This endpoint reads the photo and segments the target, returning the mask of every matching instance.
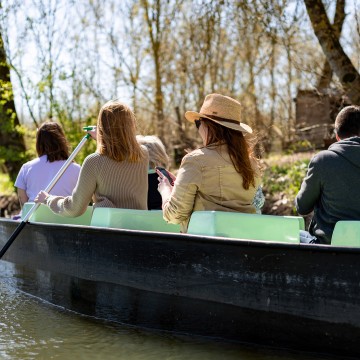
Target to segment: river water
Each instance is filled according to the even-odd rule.
[[[203,338],[192,338],[142,330],[118,324],[106,323],[97,319],[83,316],[60,308],[20,291],[16,286],[16,280],[8,270],[8,264],[0,260],[0,359],[18,360],[43,359],[77,359],[160,360],[187,360],[191,359],[202,360],[213,360],[217,359],[226,360],[323,360],[329,357],[276,350],[265,349],[257,347],[211,341]]]

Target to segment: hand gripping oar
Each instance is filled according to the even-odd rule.
[[[48,193],[50,192],[57,182],[61,177],[65,171],[82,148],[87,140],[92,136],[88,134],[84,136],[84,137],[78,145],[74,150],[67,160],[59,170],[55,176],[47,187],[44,191]],[[37,209],[41,204],[36,202],[31,208],[18,226],[3,247],[0,252],[0,260],[16,238],[20,233],[32,215]],[[84,130],[91,130],[93,127],[85,127]]]

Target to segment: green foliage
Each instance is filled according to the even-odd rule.
[[[290,144],[286,150],[286,153],[289,154],[293,154],[295,153],[307,151],[314,150],[314,147],[312,143],[311,145],[311,142],[307,140],[300,140]]]
[[[70,145],[70,152],[72,152],[80,142],[86,133],[83,129],[84,126],[96,125],[96,116],[89,116],[83,124],[75,123],[63,117],[61,123],[64,129],[65,133]],[[77,163],[82,164],[85,158],[96,150],[96,141],[90,138],[85,144],[81,151],[77,156],[75,160]]]
[[[8,174],[2,173],[0,171],[0,194],[3,195],[10,195],[13,191],[14,193],[14,189],[12,181],[10,179]]]
[[[285,193],[290,199],[294,199],[299,190],[302,182],[306,174],[307,170],[312,154],[306,154],[301,158],[297,157],[288,158],[284,155],[282,160],[275,158],[270,160],[264,172],[263,183],[264,189],[271,195],[278,193]]]

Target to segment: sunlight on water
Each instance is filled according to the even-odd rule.
[[[211,342],[206,340],[175,336],[140,330],[130,327],[107,323],[91,318],[72,313],[59,308],[17,290],[15,286],[16,280],[11,273],[10,265],[0,261],[0,359],[18,360],[43,359],[109,359],[132,360],[183,360],[188,359],[205,360],[228,360],[232,359],[245,360],[313,360],[326,358],[306,356],[300,354],[276,352],[230,344]]]

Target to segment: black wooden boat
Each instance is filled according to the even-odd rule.
[[[205,336],[229,340],[345,356],[359,357],[360,319],[360,249],[332,246],[285,243],[165,232],[117,229],[82,225],[29,222],[7,252],[0,265],[13,273],[21,288],[50,302],[81,313],[108,320],[154,329]],[[15,221],[0,218],[0,247],[4,245],[19,224]]]

